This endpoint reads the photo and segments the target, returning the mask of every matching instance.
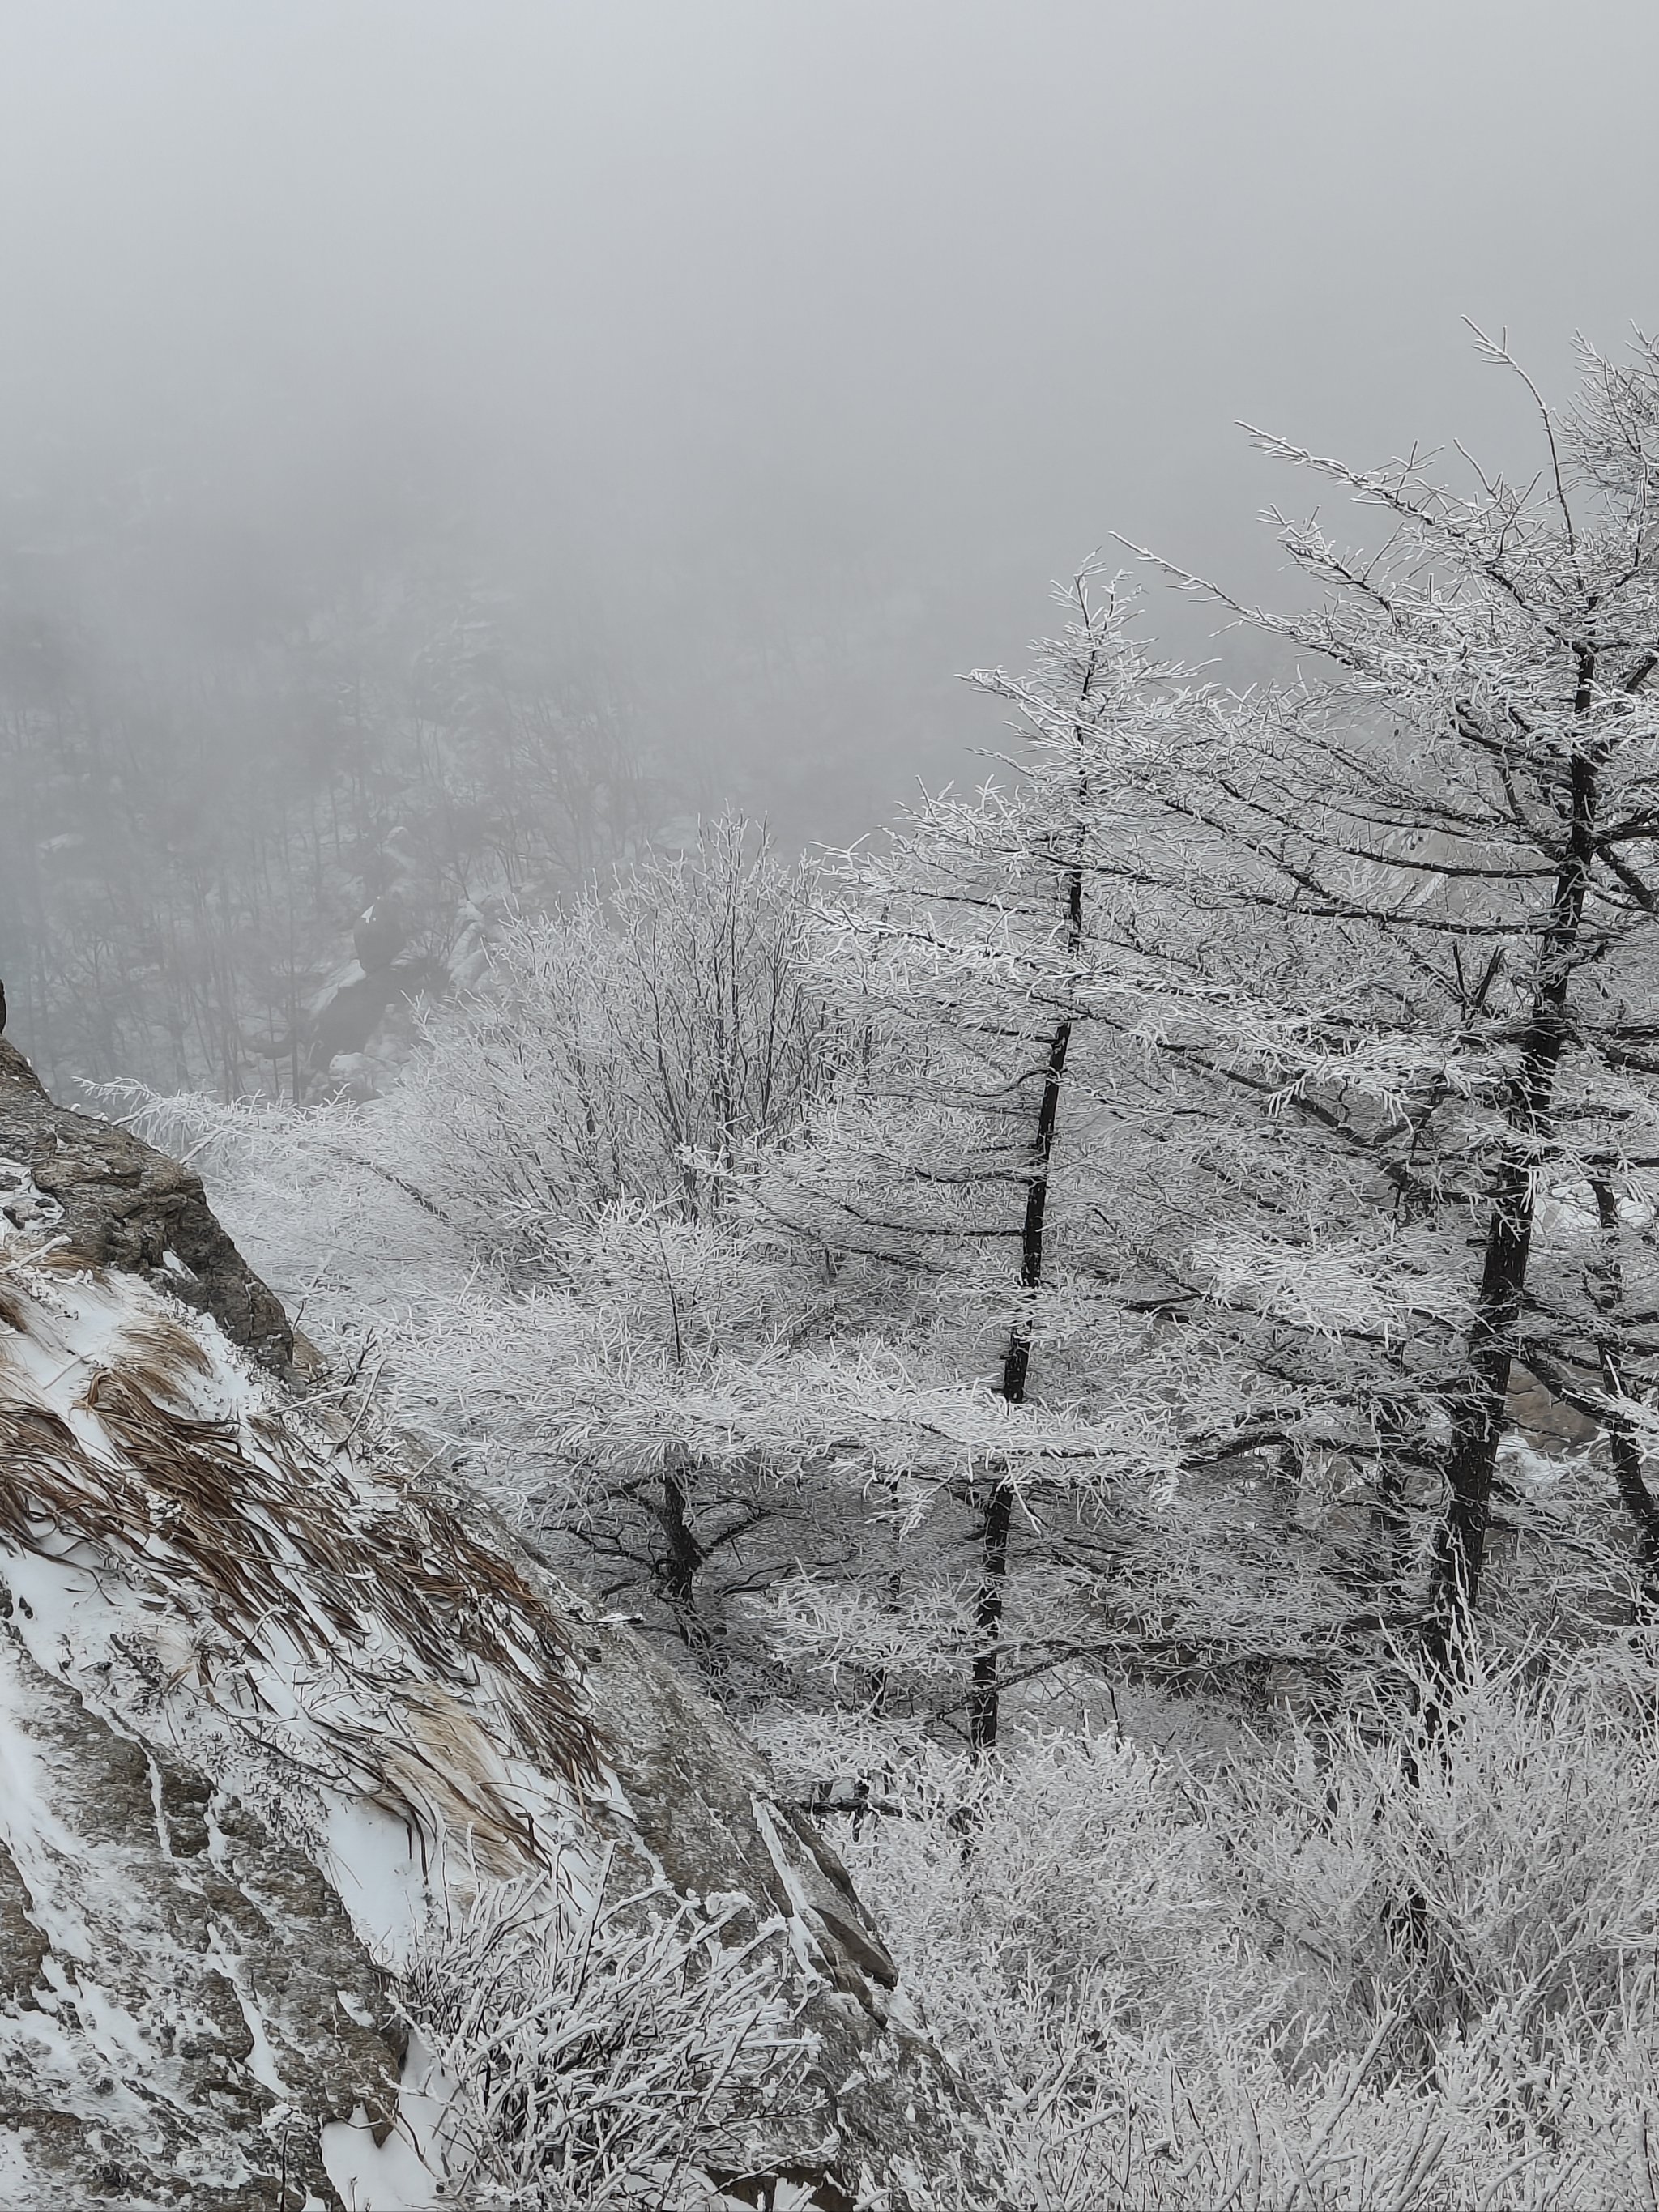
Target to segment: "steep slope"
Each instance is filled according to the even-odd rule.
[[[763,1762],[704,1698],[364,1421],[293,1384],[286,1320],[213,1223],[196,1182],[123,1133],[58,1112],[13,1054],[1,1060],[0,1408],[0,2203],[234,2212],[392,2212],[425,2204],[920,2204],[973,2131],[836,1860],[807,1824],[774,1796]]]

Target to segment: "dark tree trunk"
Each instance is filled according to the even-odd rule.
[[[1006,1574],[1014,1495],[1012,1486],[1004,1480],[994,1483],[985,1505],[981,1536],[981,1580],[975,1607],[975,1645],[968,1710],[969,1753],[977,1759],[991,1750],[997,1741],[1000,1717],[1000,1643],[1004,1612],[1004,1586]]]
[[[1543,932],[1531,1005],[1508,1109],[1509,1139],[1495,1169],[1476,1313],[1468,1338],[1465,1371],[1450,1399],[1452,1432],[1445,1459],[1447,1500],[1431,1562],[1423,1635],[1424,1654],[1437,1674],[1447,1671],[1480,1592],[1497,1451],[1505,1429],[1510,1365],[1518,1355],[1520,1313],[1527,1281],[1535,1212],[1535,1176],[1549,1139],[1558,1071],[1568,1034],[1570,992],[1595,839],[1599,758],[1582,747],[1569,761],[1568,820],[1549,915]],[[1581,653],[1576,712],[1587,712],[1595,672],[1592,658]]]
[[[1010,1329],[999,1391],[1010,1406],[1025,1402],[1032,1335],[1028,1301],[1042,1283],[1051,1161],[1073,1023],[1063,1017],[1050,1036],[1045,1060],[1021,1235],[1020,1308]],[[1000,1642],[1015,1492],[1006,1479],[994,1480],[985,1509],[981,1537],[981,1579],[975,1607],[975,1644],[969,1706],[969,1755],[979,1759],[995,1747],[1000,1726]],[[1082,942],[1083,877],[1081,866],[1073,865],[1065,878],[1068,946],[1074,951]]]
[[[1407,1463],[1404,1455],[1408,1436],[1396,1409],[1384,1404],[1377,1413],[1378,1440],[1381,1447],[1376,1487],[1369,1513],[1371,1544],[1367,1586],[1373,1599],[1382,1606],[1399,1575],[1409,1524],[1406,1506]]]
[[[1592,1182],[1602,1242],[1601,1260],[1593,1292],[1598,1311],[1597,1348],[1599,1373],[1603,1393],[1614,1401],[1628,1395],[1623,1376],[1627,1346],[1624,1319],[1624,1290],[1616,1194],[1610,1184],[1598,1177]],[[1644,1606],[1650,1610],[1659,1606],[1659,1501],[1647,1485],[1640,1443],[1627,1420],[1610,1405],[1602,1413],[1617,1492],[1635,1528]]]
[[[689,1463],[676,1451],[664,1468],[657,1516],[664,1537],[664,1551],[656,1577],[659,1592],[673,1615],[678,1630],[691,1653],[705,1666],[715,1666],[718,1644],[716,1632],[706,1619],[699,1603],[696,1578],[708,1554],[693,1529],[686,1481]]]

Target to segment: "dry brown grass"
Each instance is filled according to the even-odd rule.
[[[119,1365],[152,1396],[187,1406],[191,1378],[207,1378],[212,1373],[212,1361],[202,1344],[188,1329],[167,1315],[158,1312],[129,1323],[122,1331]]]
[[[118,1364],[94,1369],[78,1402],[95,1416],[109,1449],[100,1451],[15,1376],[0,1390],[0,1540],[33,1550],[60,1549],[64,1536],[90,1542],[134,1579],[158,1587],[246,1667],[274,1630],[319,1671],[360,1686],[394,1724],[366,1734],[349,1751],[372,1795],[429,1833],[441,1826],[466,1831],[492,1857],[536,1858],[539,1847],[506,1780],[509,1755],[580,1790],[599,1774],[599,1742],[582,1700],[568,1638],[547,1604],[509,1559],[474,1538],[455,1513],[394,1464],[346,1462],[338,1446],[313,1447],[295,1422],[264,1416],[242,1423],[201,1419],[185,1410],[191,1380],[211,1370],[208,1355],[186,1329],[158,1315],[125,1329]],[[32,1325],[25,1298],[0,1318],[20,1331]]]

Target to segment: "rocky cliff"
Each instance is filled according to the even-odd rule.
[[[125,1133],[52,1106],[16,1054],[0,1045],[0,2205],[250,2212],[394,2212],[424,2205],[895,2208],[956,2200],[973,2130],[836,1856],[772,1789],[764,1763],[705,1698],[336,1396],[319,1376],[296,1382],[287,1319],[212,1218],[198,1180]]]
[[[294,1337],[279,1300],[246,1264],[209,1207],[199,1177],[118,1127],[60,1107],[48,1097],[23,1055],[0,1036],[0,1233],[54,1231],[64,1249],[91,1265],[134,1275],[215,1319],[229,1343],[281,1376],[290,1372]]]

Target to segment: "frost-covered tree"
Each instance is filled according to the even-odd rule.
[[[1191,900],[1227,936],[1298,949],[1293,976],[1276,960],[1252,979],[1208,958],[1182,983],[1161,948],[1121,934],[1146,971],[1133,1018],[1154,1023],[1166,1054],[1189,1050],[1258,1095],[1297,1148],[1347,1154],[1373,1200],[1349,1340],[1392,1334],[1431,1420],[1418,1441],[1445,1486],[1428,1582],[1427,1635],[1442,1656],[1478,1594],[1513,1364],[1548,1352],[1564,1316],[1589,1343],[1578,1358],[1605,1416],[1628,1427],[1645,1383],[1640,1326],[1612,1341],[1609,1254],[1643,1249],[1637,1229],[1650,1218],[1656,1124],[1651,1004],[1659,907],[1649,851],[1659,832],[1659,351],[1643,341],[1626,367],[1585,350],[1578,398],[1563,416],[1540,405],[1545,466],[1525,487],[1474,468],[1468,491],[1450,489],[1417,459],[1364,471],[1268,440],[1268,449],[1337,485],[1385,518],[1384,542],[1366,553],[1345,551],[1317,522],[1283,527],[1287,552],[1324,595],[1309,615],[1247,617],[1332,672],[1225,714],[1224,741],[1190,780],[1170,777],[1148,798],[1176,840],[1188,833],[1219,864]],[[1335,1259],[1351,1217],[1286,1220],[1279,1237],[1256,1232],[1228,1258],[1233,1295],[1273,1310],[1287,1272],[1308,1281]],[[1153,898],[1191,873],[1184,855],[1151,872]],[[1401,1444],[1378,1427],[1385,1481],[1399,1483]],[[1639,1468],[1620,1478],[1641,1512]]]
[[[804,919],[811,899],[811,871],[779,862],[764,836],[738,816],[707,824],[696,848],[677,854],[650,854],[545,915],[523,917],[499,932],[482,986],[431,1024],[429,1044],[398,1109],[410,1143],[426,1155],[430,1194],[480,1238],[541,1268],[580,1223],[619,1200],[668,1203],[694,1218],[719,1205],[722,1170],[754,1146],[795,1127],[825,1081],[839,1048],[834,1026],[810,989]]]
[[[1656,834],[1656,544],[1650,517],[1659,368],[1645,347],[1628,369],[1589,356],[1576,407],[1542,419],[1548,467],[1527,492],[1478,474],[1456,495],[1416,463],[1361,472],[1279,446],[1388,517],[1382,546],[1349,555],[1316,526],[1284,526],[1285,547],[1323,594],[1308,615],[1249,617],[1330,671],[1249,698],[1185,688],[1125,651],[1115,613],[1087,599],[1027,678],[983,678],[1017,708],[1024,738],[1008,786],[927,804],[886,848],[859,862],[836,940],[838,988],[870,1040],[871,1071],[780,1170],[796,1221],[933,1283],[932,1350],[1017,1407],[1042,1349],[1048,1399],[1165,1411],[1170,1439],[1142,1462],[1170,1489],[1152,1602],[1118,1607],[1122,1650],[1157,1639],[1299,1659],[1417,1620],[1443,1663],[1479,1595],[1513,1370],[1522,1360],[1601,1419],[1650,1574],[1656,1516],[1642,1463],[1653,1368],[1654,892],[1643,855]],[[994,1740],[1009,1532],[1028,1497],[988,1460],[975,1470],[981,1512],[973,1741]],[[1130,1449],[1088,1462],[1097,1492],[1122,1498]],[[1544,1534],[1550,1520],[1515,1495],[1510,1518]]]
[[[926,796],[879,844],[850,855],[823,914],[822,975],[861,1052],[836,1097],[816,1116],[809,1140],[769,1162],[768,1202],[829,1253],[852,1250],[896,1267],[914,1285],[903,1331],[920,1348],[919,1377],[978,1392],[1001,1409],[985,1423],[986,1449],[938,1488],[947,1503],[971,1497],[977,1521],[965,1734],[975,1754],[998,1738],[1010,1553],[1017,1518],[1036,1524],[1043,1493],[1066,1516],[1158,1467],[1164,1425],[1155,1409],[1126,1397],[1109,1346],[1121,1334],[1121,1315],[1099,1297],[1091,1215],[1108,1202],[1110,1173],[1083,1119],[1067,1114],[1074,1035],[1096,955],[1091,933],[1098,821],[1127,757],[1168,747],[1193,710],[1176,666],[1155,662],[1133,639],[1127,609],[1086,572],[1066,592],[1067,623],[1041,647],[1034,684],[1055,711],[1032,719],[1008,779],[968,795]]]

